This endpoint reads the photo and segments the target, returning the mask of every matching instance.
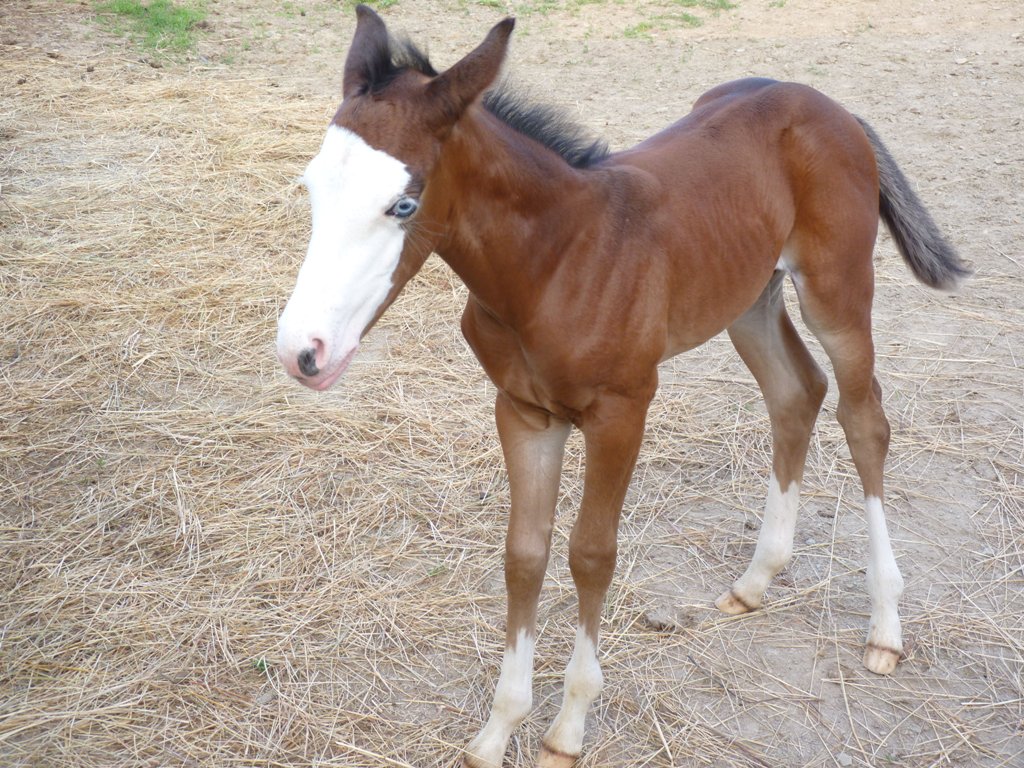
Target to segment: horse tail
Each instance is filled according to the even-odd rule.
[[[878,168],[880,187],[880,216],[886,225],[899,251],[914,274],[922,283],[942,291],[955,292],[972,273],[963,263],[955,250],[945,238],[876,132],[864,120],[857,118],[873,148]]]

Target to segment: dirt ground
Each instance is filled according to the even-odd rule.
[[[196,51],[177,58],[148,53],[96,23],[91,4],[34,0],[0,5],[0,765],[21,766],[452,766],[485,717],[501,659],[504,613],[501,559],[507,490],[490,414],[493,392],[457,331],[464,289],[440,260],[431,260],[368,339],[369,348],[333,392],[317,396],[288,381],[273,357],[274,327],[305,249],[309,213],[294,180],[315,151],[338,98],[341,64],[355,22],[351,2],[214,0]],[[918,286],[884,235],[876,251],[878,368],[893,433],[888,473],[890,531],[907,586],[901,605],[908,655],[890,678],[874,677],[859,665],[868,616],[861,495],[829,395],[812,442],[793,562],[768,590],[764,609],[743,618],[723,618],[710,604],[752,554],[769,468],[767,419],[755,385],[723,338],[666,364],[622,525],[619,570],[605,612],[601,656],[607,683],[589,718],[583,766],[1024,766],[1024,253],[1024,16],[1019,1],[736,0],[734,9],[683,8],[679,2],[399,0],[381,11],[391,26],[424,45],[440,68],[453,63],[508,11],[518,15],[509,72],[536,100],[562,105],[581,123],[623,149],[685,113],[700,93],[719,82],[751,74],[801,81],[822,89],[874,125],[977,276],[954,298]],[[570,442],[553,559],[541,602],[534,712],[515,735],[506,764],[527,766],[560,701],[560,680],[573,637],[574,599],[564,549],[580,493],[581,443]]]

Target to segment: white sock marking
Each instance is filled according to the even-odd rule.
[[[746,571],[734,584],[733,590],[749,607],[759,606],[772,578],[785,567],[791,557],[798,505],[800,486],[799,482],[792,482],[784,493],[773,471],[770,479],[763,521],[752,560]]]
[[[869,541],[869,560],[867,570],[867,588],[872,601],[872,615],[868,638],[868,643],[896,651],[902,650],[901,630],[898,608],[898,602],[905,586],[893,553],[886,525],[882,500],[874,495],[864,499]]]
[[[559,713],[544,737],[544,742],[552,749],[567,755],[577,755],[581,752],[587,711],[600,692],[603,684],[603,677],[597,657],[596,645],[581,627],[577,632],[574,649],[565,674],[563,703]]]
[[[487,765],[500,766],[512,733],[529,712],[532,706],[532,671],[535,639],[524,629],[518,633],[515,646],[506,648],[489,718],[485,726],[466,750]]]

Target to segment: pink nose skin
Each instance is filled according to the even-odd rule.
[[[332,387],[347,369],[359,348],[358,342],[340,360],[331,358],[331,351],[323,340],[314,336],[297,344],[279,344],[277,354],[288,374],[304,385],[317,391],[324,391]]]
[[[285,347],[279,346],[276,354],[290,376],[300,380],[314,378],[320,373],[323,365],[328,357],[325,343],[319,338],[314,337],[309,339],[306,345],[300,345],[299,351],[295,352],[295,347],[291,345]]]

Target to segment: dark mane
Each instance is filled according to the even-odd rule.
[[[610,153],[605,141],[589,136],[586,130],[571,120],[563,110],[546,105],[529,103],[525,97],[511,89],[507,82],[485,94],[483,101],[485,108],[515,130],[537,141],[559,155],[573,168],[585,168],[593,166],[606,158]]]
[[[574,168],[587,168],[599,163],[610,154],[607,145],[603,140],[591,138],[585,129],[575,123],[560,109],[546,105],[533,104],[512,89],[507,82],[484,95],[483,104],[486,109],[510,127],[555,152]],[[409,39],[398,39],[377,47],[366,66],[368,88],[371,93],[379,93],[405,70],[412,70],[431,77],[439,75],[425,54]]]

